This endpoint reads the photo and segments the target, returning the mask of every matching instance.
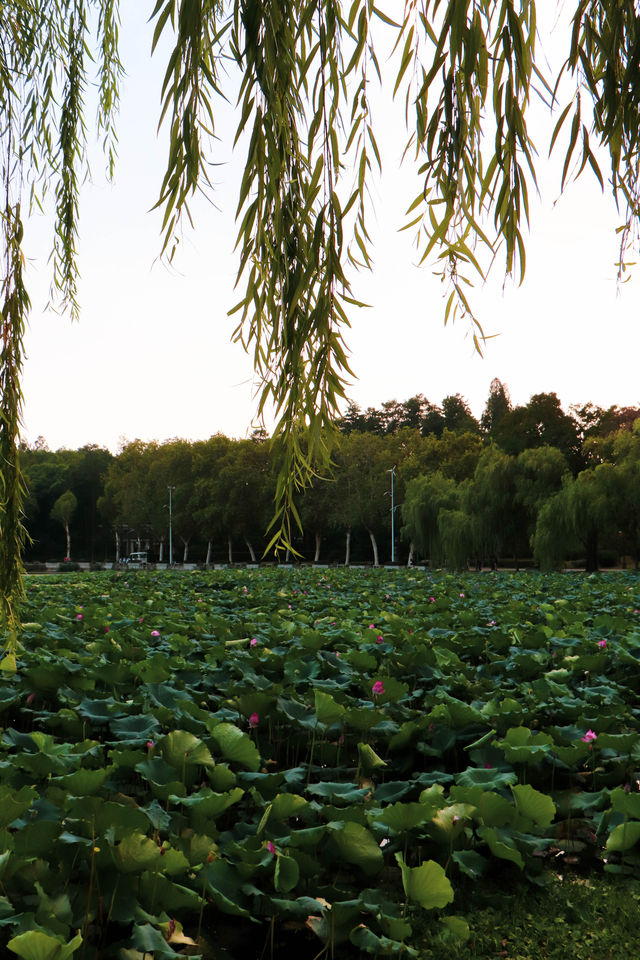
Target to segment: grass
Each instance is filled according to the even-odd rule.
[[[550,868],[543,876],[544,886],[535,886],[522,881],[511,884],[506,879],[482,882],[457,900],[458,915],[463,916],[470,927],[470,940],[464,944],[443,941],[420,949],[420,960],[449,960],[453,955],[459,960],[588,960],[630,960],[638,956],[640,940],[640,879],[592,873],[588,876],[555,872]]]

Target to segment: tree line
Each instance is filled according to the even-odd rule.
[[[482,416],[477,420],[459,393],[435,405],[421,396],[364,410],[351,403],[341,421],[332,479],[317,479],[300,495],[297,506],[302,526],[292,545],[302,558],[319,562],[348,562],[428,561],[437,566],[534,561],[544,567],[557,566],[568,559],[580,560],[589,569],[627,557],[637,564],[640,533],[640,409],[585,405],[564,411],[555,393],[534,394],[526,405],[512,406],[506,386],[494,379]],[[251,439],[233,440],[219,433],[204,441],[129,442],[116,456],[97,446],[51,452],[42,439],[20,451],[28,485],[26,524],[30,539],[26,561],[68,557],[97,563],[122,559],[135,550],[149,550],[149,560],[168,562],[170,514],[173,560],[198,563],[260,561],[269,538],[267,531],[273,512],[276,476],[269,438],[259,431]],[[395,540],[391,545],[392,511]]]

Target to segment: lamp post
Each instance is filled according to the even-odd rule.
[[[173,565],[172,532],[172,493],[174,489],[175,491],[175,486],[168,485],[169,495],[169,566],[172,567]]]

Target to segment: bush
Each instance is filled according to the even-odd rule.
[[[25,572],[30,573],[45,573],[47,569],[45,562],[36,561],[31,562],[26,562],[24,565]]]
[[[69,561],[65,561],[58,564],[57,572],[65,573],[72,572],[77,572],[81,569],[79,564],[77,562]]]

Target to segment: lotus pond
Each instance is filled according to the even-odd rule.
[[[640,582],[635,575],[431,575],[422,571],[253,570],[185,574],[136,572],[29,578],[18,669],[5,657],[0,684],[2,727],[0,750],[0,949],[30,960],[201,956],[205,958],[420,956],[415,933],[432,950],[469,942],[470,930],[458,907],[472,885],[540,882],[550,861],[562,869],[629,874],[640,870]]]

